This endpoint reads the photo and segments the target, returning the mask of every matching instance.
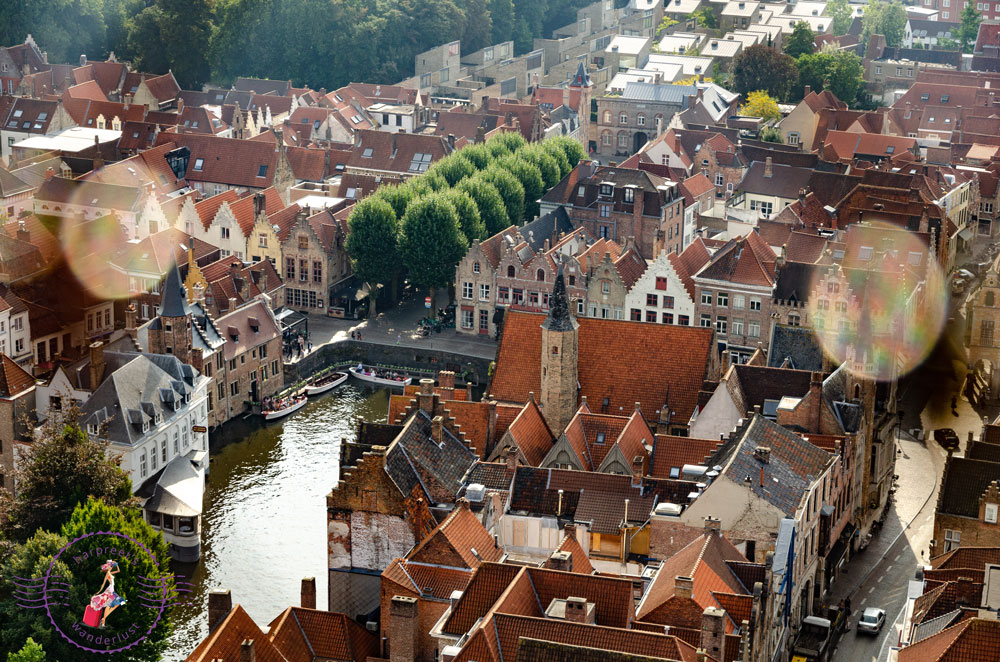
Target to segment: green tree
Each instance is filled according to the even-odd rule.
[[[982,15],[978,9],[970,2],[965,4],[960,13],[960,25],[957,36],[961,52],[966,53],[970,45],[974,45],[978,36],[979,26],[983,19]]]
[[[814,91],[828,90],[845,103],[852,104],[863,87],[863,65],[860,57],[849,51],[832,50],[824,51],[804,56],[799,59],[800,85],[809,85]]]
[[[516,177],[506,170],[494,164],[476,176],[494,186],[504,203],[510,225],[521,225],[524,214],[525,192],[523,185]]]
[[[536,143],[524,147],[517,152],[517,156],[524,159],[538,168],[542,177],[545,190],[552,188],[560,181],[562,177],[558,162],[540,145]]]
[[[497,161],[497,166],[516,177],[524,189],[524,215],[523,220],[527,221],[534,218],[538,215],[539,207],[538,199],[545,193],[545,186],[540,169],[516,153]]]
[[[705,28],[709,30],[714,30],[719,28],[719,18],[715,9],[709,4],[704,4],[697,10],[691,13],[691,16],[696,19],[697,25]]]
[[[783,49],[786,54],[794,58],[800,57],[801,55],[814,53],[815,47],[815,35],[806,21],[799,21],[794,25],[792,34],[787,39]]]
[[[388,203],[392,208],[397,219],[401,218],[410,202],[418,195],[413,186],[408,183],[397,185],[382,185],[378,187],[373,197],[381,199]]]
[[[492,21],[492,43],[499,43],[511,40],[513,36],[515,19],[514,12],[514,6],[512,0],[489,0],[489,9]]]
[[[546,140],[543,144],[548,145],[550,144],[558,146],[564,153],[572,169],[582,160],[587,159],[587,154],[582,145],[577,141],[565,136],[556,136]]]
[[[428,174],[433,175],[435,173],[441,175],[446,181],[449,187],[455,186],[461,180],[475,173],[476,169],[469,160],[458,157],[458,152],[440,160],[432,166]]]
[[[866,48],[870,38],[874,34],[880,34],[885,36],[887,46],[894,47],[901,45],[904,35],[907,20],[906,10],[898,0],[891,0],[887,2],[883,0],[868,0],[862,16],[862,27],[861,42]]]
[[[52,627],[45,610],[25,609],[18,603],[14,594],[8,590],[0,594],[0,650],[12,651],[19,650],[29,638],[41,645],[56,660],[77,660],[81,652],[63,639]],[[16,578],[40,578],[49,573],[53,558],[68,542],[62,534],[39,530],[25,542],[16,546],[12,554],[5,559],[0,567],[0,576],[5,587],[12,587]],[[62,582],[78,589],[74,574],[65,557],[60,557],[52,567],[52,574],[60,577]],[[97,585],[90,589],[96,592]],[[64,613],[56,607],[60,615]]]
[[[758,90],[750,93],[747,97],[747,103],[740,108],[740,114],[752,117],[759,117],[767,121],[775,121],[781,119],[781,112],[776,101],[763,90]]]
[[[777,127],[769,126],[762,129],[759,136],[760,140],[765,142],[780,143],[784,142],[781,132]]]
[[[78,411],[71,407],[58,414],[54,413],[38,431],[36,439],[26,450],[13,476],[18,487],[16,495],[0,488],[0,526],[4,536],[12,541],[24,542],[39,529],[56,530],[66,522],[78,504],[91,495],[113,506],[134,505],[131,480],[120,468],[121,455],[109,455],[107,443],[91,439],[78,425]]]
[[[419,287],[428,288],[433,302],[436,289],[448,286],[454,278],[455,268],[468,249],[468,243],[459,226],[458,214],[445,195],[438,193],[425,196],[414,201],[409,207],[402,220],[400,251],[403,262],[407,268],[409,279]]]
[[[391,205],[376,196],[370,196],[355,205],[348,218],[347,252],[351,256],[352,270],[362,282],[368,283],[370,288],[370,316],[374,318],[378,291],[377,286],[393,282],[399,260],[398,247],[399,223]]]
[[[471,177],[462,181],[457,185],[456,190],[466,193],[475,203],[485,227],[486,235],[491,236],[508,227],[509,221],[503,199],[492,184],[480,177]]]
[[[461,0],[459,4],[466,17],[465,26],[461,36],[462,50],[467,53],[475,52],[494,43],[492,39],[492,19],[489,7],[491,0]]]
[[[7,662],[46,662],[46,656],[42,646],[37,643],[29,636],[24,646],[16,653],[9,653],[7,657]]]
[[[849,4],[848,0],[830,0],[827,5],[827,11],[832,19],[832,31],[835,36],[841,36],[847,33],[853,21],[853,12]]]
[[[48,52],[50,63],[75,63],[81,54],[104,55],[106,46],[106,27],[103,14],[103,0],[36,0],[29,2],[5,2],[0,10],[0,36],[3,44],[11,45],[23,43],[30,32],[40,50]],[[17,61],[15,65],[20,67],[21,63]]]
[[[489,150],[484,145],[478,144],[469,145],[455,152],[456,157],[467,160],[477,171],[488,167],[491,157]]]
[[[442,191],[450,188],[449,182],[443,174],[437,170],[430,170],[419,178],[420,182],[430,187],[431,191]]]
[[[486,144],[488,146],[491,144],[500,144],[504,146],[509,153],[514,153],[519,149],[525,146],[527,142],[520,133],[512,131],[508,131],[499,134],[489,139]]]
[[[665,15],[661,20],[660,24],[658,25],[655,37],[657,39],[661,37],[673,26],[678,24],[678,21],[670,17]]]
[[[475,240],[485,239],[487,235],[485,226],[475,202],[466,192],[454,188],[442,193],[453,206],[458,216],[460,228],[469,245]]]
[[[156,0],[130,22],[128,43],[138,69],[154,72],[166,72],[162,66],[164,59],[183,89],[197,89],[210,78],[209,52],[214,30],[214,10],[210,0]],[[154,35],[157,40],[149,41]],[[161,68],[151,68],[156,64]]]
[[[571,172],[573,167],[562,148],[555,142],[551,139],[542,142],[541,146],[556,162],[559,168],[560,176],[560,180]]]
[[[733,88],[746,98],[752,91],[763,90],[779,101],[787,100],[798,79],[798,74],[795,59],[768,46],[758,44],[743,50],[735,59],[733,66]]]

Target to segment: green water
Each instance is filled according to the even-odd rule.
[[[234,604],[240,603],[262,629],[286,607],[299,604],[301,577],[314,576],[317,582],[317,604],[322,609],[327,601],[326,514],[325,497],[337,480],[340,439],[354,439],[357,420],[386,420],[389,391],[368,391],[353,380],[318,398],[288,418],[265,425],[259,416],[231,422],[212,439],[210,472],[204,501],[201,561],[197,564],[175,564],[173,571],[195,586],[185,597],[193,604],[175,609],[175,628],[165,662],[182,661],[207,634],[207,595],[212,588],[230,588]]]

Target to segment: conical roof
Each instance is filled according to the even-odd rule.
[[[570,331],[575,329],[577,325],[570,311],[568,296],[566,289],[563,271],[563,265],[560,263],[554,286],[553,294],[550,298],[550,307],[546,320],[542,323],[542,328],[554,331]]]
[[[175,262],[167,271],[166,278],[164,282],[159,313],[160,317],[182,317],[187,316],[190,312],[186,299],[185,293],[181,283],[179,271]]]

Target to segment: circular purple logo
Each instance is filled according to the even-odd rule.
[[[142,575],[142,567],[158,569],[159,565],[155,555],[141,542],[122,533],[101,531],[82,535],[69,542],[55,554],[41,583],[44,596],[64,595],[63,600],[45,599],[44,606],[51,624],[67,642],[88,652],[106,654],[121,652],[139,644],[151,634],[177,595],[170,576],[150,578]],[[75,582],[100,580],[100,586],[86,586],[87,604],[73,603],[73,587],[57,574],[56,564],[60,559],[74,570]],[[129,609],[118,610],[131,603]],[[56,610],[52,607],[68,607]]]

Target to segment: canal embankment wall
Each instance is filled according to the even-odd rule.
[[[372,343],[354,340],[344,340],[321,346],[295,362],[284,364],[284,383],[288,386],[294,385],[327,368],[352,366],[359,363],[396,368],[411,372],[415,378],[421,376],[434,377],[438,371],[447,370],[454,372],[458,381],[474,385],[487,384],[492,359],[467,355],[451,351],[402,345]]]

